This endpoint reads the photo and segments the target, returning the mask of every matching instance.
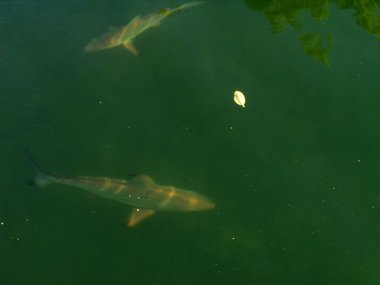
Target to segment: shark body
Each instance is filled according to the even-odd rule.
[[[133,41],[137,36],[143,32],[148,29],[159,25],[162,20],[178,11],[202,4],[204,2],[190,2],[171,8],[165,8],[153,13],[142,17],[139,15],[134,18],[126,25],[118,28],[112,27],[111,26],[110,31],[92,40],[86,45],[84,49],[86,52],[90,52],[100,50],[111,48],[118,46],[123,46],[135,55],[138,55],[138,50],[134,47]]]
[[[50,174],[40,168],[26,148],[26,153],[32,165],[36,171],[36,176],[32,183],[38,186],[45,186],[54,183],[65,184],[79,188],[101,197],[117,201],[132,206],[132,213],[129,218],[128,223],[130,227],[134,226],[143,220],[151,216],[157,211],[201,211],[213,209],[215,205],[210,199],[198,193],[170,186],[159,185],[151,178],[145,175],[132,176],[129,180],[99,177],[74,176],[70,177]]]

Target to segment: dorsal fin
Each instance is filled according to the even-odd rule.
[[[133,184],[140,187],[151,187],[155,185],[156,184],[153,179],[146,175],[136,175],[138,176],[134,176],[129,180],[130,184]]]
[[[141,16],[139,15],[135,16],[128,24],[128,25],[136,21],[140,20]]]

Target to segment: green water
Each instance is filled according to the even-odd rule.
[[[144,15],[177,3],[170,1],[31,1],[0,2],[0,136],[1,178],[0,189],[0,284],[380,284],[380,180],[379,175],[380,111],[380,15],[380,1],[296,1],[275,1],[210,1],[167,18],[160,26],[148,30],[136,38],[135,45],[140,53],[137,57],[122,47],[86,54],[82,48],[93,38],[106,32],[109,26],[123,26],[138,14]],[[22,152],[25,140],[44,169],[63,174],[127,178],[131,174],[145,173],[161,184],[174,185],[204,194],[216,203],[214,211],[194,213],[160,213],[132,229],[124,226],[131,207],[110,200],[102,199],[68,186],[58,185],[36,188],[27,185],[34,172]],[[246,108],[238,107],[231,97],[236,89],[244,91],[247,101]]]

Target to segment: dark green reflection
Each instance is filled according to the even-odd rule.
[[[300,14],[304,12],[309,13],[316,21],[323,22],[329,17],[330,2],[335,2],[338,8],[343,9],[349,9],[355,11],[354,15],[356,18],[356,23],[369,33],[375,35],[380,42],[380,12],[379,7],[380,0],[338,0],[334,1],[324,0],[300,0],[296,1],[292,0],[245,0],[246,5],[250,8],[264,13],[268,20],[274,33],[282,32],[287,26],[291,26],[299,35],[299,39],[304,52],[315,59],[325,64],[329,64],[329,54],[332,44],[333,34],[329,33],[328,35],[322,36],[315,32],[305,31],[300,21]]]

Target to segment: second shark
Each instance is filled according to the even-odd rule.
[[[128,226],[132,227],[151,216],[157,211],[176,211],[189,212],[209,210],[214,208],[215,204],[205,196],[195,192],[170,186],[159,185],[151,178],[145,175],[132,176],[129,180],[106,178],[107,177],[63,176],[50,174],[43,170],[35,161],[25,145],[26,153],[30,161],[36,172],[36,176],[33,181],[33,185],[44,186],[54,183],[70,185],[84,190],[101,197],[117,201],[134,207],[128,221]]]
[[[118,46],[123,46],[129,50],[132,54],[137,55],[138,51],[134,45],[133,40],[140,34],[146,30],[153,27],[157,26],[167,17],[181,10],[196,6],[201,4],[204,2],[190,2],[171,8],[165,8],[153,13],[143,17],[139,15],[132,19],[127,25],[117,28],[111,26],[110,31],[92,40],[86,45],[84,49],[86,52],[90,52],[100,50],[111,48]]]

